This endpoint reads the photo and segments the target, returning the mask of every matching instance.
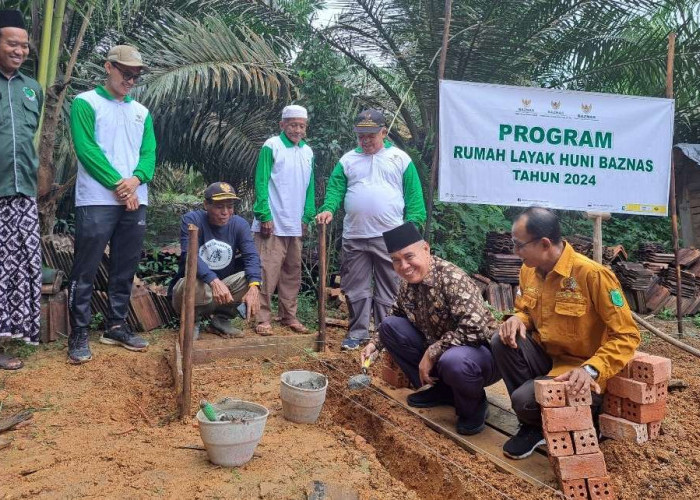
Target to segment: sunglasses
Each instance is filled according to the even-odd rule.
[[[116,63],[111,62],[111,65],[122,75],[123,79],[127,82],[131,80],[134,83],[138,83],[141,79],[141,72],[135,73],[128,71],[122,66]]]

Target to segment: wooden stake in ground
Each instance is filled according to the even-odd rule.
[[[319,281],[318,304],[318,317],[319,327],[317,349],[319,352],[323,352],[325,348],[326,334],[326,283],[327,279],[326,238],[326,224],[318,224],[319,236],[319,245],[318,249],[319,255]]]
[[[676,297],[678,335],[681,339],[683,335],[682,312],[682,297],[681,293],[682,279],[679,261],[679,240],[676,201],[675,172],[673,153],[671,150],[670,194],[669,211],[671,216],[672,230],[672,236],[675,259],[675,267],[677,284]],[[676,33],[670,33],[669,38],[667,62],[666,83],[666,97],[672,99],[674,95],[673,86],[673,70],[675,50],[675,45]]]
[[[438,177],[439,153],[439,87],[440,81],[444,79],[447,53],[448,50],[452,8],[452,0],[445,0],[445,18],[440,59],[438,71],[438,87],[436,107],[435,134],[435,148],[432,161],[430,185],[428,193],[428,198],[427,215],[424,235],[424,239],[430,243],[430,231],[431,227],[434,193],[436,186]]]
[[[183,361],[183,380],[182,397],[180,401],[179,415],[181,419],[189,414],[191,403],[192,366],[193,336],[195,317],[194,309],[198,252],[198,228],[193,224],[188,225],[188,246],[186,262],[185,284],[181,315],[180,338]]]
[[[586,216],[594,221],[593,240],[593,260],[602,265],[603,246],[602,243],[602,221],[610,218],[611,217],[610,213],[598,212],[587,212]]]

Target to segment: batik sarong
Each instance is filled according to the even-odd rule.
[[[8,197],[0,197],[0,337],[11,337],[24,340],[29,343],[38,343],[40,330],[40,308],[42,268],[38,213],[36,199],[19,195]]]

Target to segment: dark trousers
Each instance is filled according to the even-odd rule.
[[[497,365],[501,373],[511,399],[511,404],[520,422],[536,427],[541,427],[541,420],[540,405],[535,401],[534,384],[535,379],[547,379],[553,365],[552,360],[540,345],[533,340],[529,332],[525,339],[517,337],[517,349],[512,348],[503,343],[498,334],[493,336],[491,342],[491,349]],[[602,403],[602,395],[592,393],[592,410],[594,415],[599,414]]]
[[[488,347],[454,346],[445,351],[440,357],[434,367],[431,375],[435,376],[452,391],[458,416],[467,416],[473,413],[485,396],[484,387],[497,382],[500,376]],[[405,317],[387,316],[382,322],[379,328],[380,339],[393,358],[410,380],[414,387],[421,387],[418,366],[425,352],[425,336],[418,330]]]
[[[90,304],[94,280],[107,244],[110,244],[108,289],[109,315],[106,319],[108,327],[123,322],[127,316],[133,279],[141,254],[146,226],[146,205],[141,205],[137,211],[126,211],[124,206],[99,205],[76,207],[76,224],[74,261],[70,279],[70,298],[69,302],[71,326],[75,328],[88,328],[91,318]]]

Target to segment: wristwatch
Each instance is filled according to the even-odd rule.
[[[599,376],[599,372],[592,366],[587,364],[582,366],[585,371],[591,376],[593,380],[596,380]]]

